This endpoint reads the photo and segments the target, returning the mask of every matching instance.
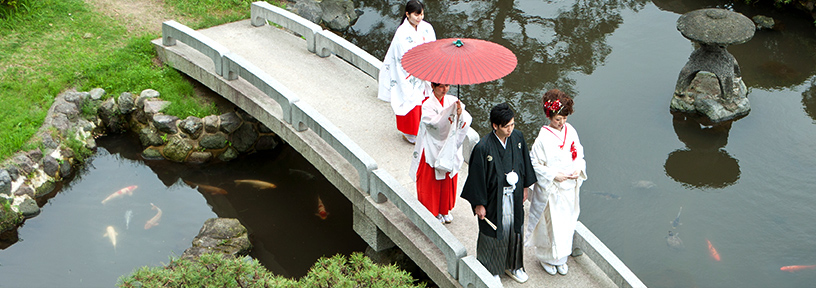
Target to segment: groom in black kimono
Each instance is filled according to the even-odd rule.
[[[514,130],[514,113],[506,103],[496,105],[491,109],[490,116],[493,132],[486,135],[475,145],[469,160],[469,172],[461,194],[462,198],[468,200],[479,219],[479,233],[477,243],[477,259],[498,279],[502,270],[516,281],[522,283],[527,281],[528,277],[523,268],[523,239],[522,228],[524,216],[523,203],[527,198],[528,187],[535,183],[536,179],[527,145],[521,132]],[[495,223],[495,230],[488,222]]]

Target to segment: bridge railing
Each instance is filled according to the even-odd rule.
[[[300,100],[293,92],[256,66],[234,53],[228,52],[223,57],[223,62],[224,68],[223,77],[229,80],[233,80],[239,77],[245,80],[271,98],[280,105],[283,113],[283,119],[288,123],[292,123],[292,105]]]
[[[266,25],[267,20],[295,32],[304,38],[307,43],[307,50],[314,53],[315,51],[315,35],[319,32],[323,30],[320,26],[312,22],[294,14],[286,10],[262,1],[251,3],[251,21],[252,25],[257,27]]]
[[[325,117],[308,104],[302,101],[291,91],[259,68],[196,31],[174,21],[163,22],[163,45],[174,46],[177,39],[214,60],[217,74],[228,80],[233,80],[240,77],[267,95],[281,106],[284,120],[298,131],[312,130],[331,147],[346,159],[357,170],[362,190],[371,195],[379,203],[389,200],[439,248],[445,256],[449,274],[456,279],[470,283],[477,283],[476,287],[487,287],[494,279],[484,267],[462,259],[468,255],[464,245],[412,196],[387,172],[377,168],[376,161]],[[357,47],[353,53],[364,53],[369,58],[374,58]],[[331,43],[342,42],[346,40],[333,39]],[[378,68],[369,74],[375,77]],[[467,275],[466,279],[461,279],[460,275]],[[375,64],[368,64],[370,69]]]
[[[178,40],[212,59],[216,73],[229,81],[241,77],[282,106],[283,120],[299,131],[312,130],[357,169],[362,190],[370,194],[377,204],[391,200],[445,255],[449,273],[465,287],[491,287],[498,284],[489,272],[472,256],[468,256],[466,250],[459,240],[454,236],[413,197],[388,172],[377,168],[376,161],[325,117],[308,104],[301,101],[292,91],[252,64],[202,34],[172,20],[162,23],[162,45],[173,46]],[[376,79],[381,62],[363,50],[331,32],[321,30],[314,32],[316,28],[304,22],[308,21],[296,15],[263,2],[253,2],[252,7],[252,21],[255,26],[264,25],[266,19],[302,35],[307,40],[307,49],[325,58],[334,53]],[[644,287],[643,283],[601,242],[579,222],[575,238],[575,247],[581,247],[603,270],[619,287]],[[477,132],[470,130],[464,145],[466,159],[479,138]],[[309,35],[314,36],[312,41]]]
[[[347,160],[357,170],[359,177],[360,185],[363,191],[370,194],[370,173],[377,168],[376,161],[335,125],[307,103],[300,101],[293,104],[293,115],[292,124],[298,132],[302,132],[307,128],[313,131],[331,147]]]
[[[172,46],[176,45],[176,40],[180,41],[200,52],[212,59],[214,63],[216,73],[222,77],[222,56],[228,52],[227,48],[205,36],[199,32],[192,29],[173,20],[163,22],[162,27],[162,44],[165,46]]]
[[[646,286],[612,251],[585,226],[579,221],[576,227],[573,242],[573,247],[581,248],[584,252],[618,287],[625,288],[645,288]]]
[[[328,30],[319,31],[315,36],[315,53],[321,57],[329,57],[332,53],[345,60],[375,79],[378,79],[379,70],[382,65],[382,62],[352,43]]]
[[[425,234],[442,252],[445,256],[447,264],[448,271],[454,278],[458,278],[458,260],[468,255],[466,249],[462,243],[433,215],[389,173],[382,169],[372,170],[371,185],[371,195],[375,202],[381,203],[389,200],[402,211],[405,216]]]

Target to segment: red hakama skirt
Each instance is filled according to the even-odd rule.
[[[448,172],[444,180],[436,180],[435,175],[435,169],[426,162],[423,150],[417,172],[417,179],[416,183],[417,187],[418,200],[435,216],[440,214],[447,215],[453,208],[455,204],[458,174],[452,178]]]
[[[402,132],[406,134],[413,135],[417,135],[421,118],[421,105],[418,105],[404,116],[396,115],[396,119],[397,129]]]

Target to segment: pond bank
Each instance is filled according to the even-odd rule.
[[[24,219],[34,217],[40,213],[41,198],[54,192],[63,179],[70,176],[77,165],[81,164],[96,148],[95,138],[110,133],[123,133],[129,131],[137,133],[145,149],[141,157],[147,159],[166,159],[171,161],[198,164],[236,159],[239,154],[274,149],[280,142],[276,135],[249,115],[239,110],[219,115],[211,115],[201,119],[190,116],[183,120],[177,117],[165,115],[160,112],[171,103],[159,99],[159,92],[148,88],[136,96],[128,92],[122,93],[118,98],[106,97],[105,89],[97,88],[87,92],[67,91],[58,95],[49,110],[43,125],[31,140],[38,147],[30,151],[20,151],[0,166],[0,196],[8,203],[0,206],[0,233],[12,230],[23,223]]]

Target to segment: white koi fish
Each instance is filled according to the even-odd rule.
[[[133,212],[132,210],[128,210],[125,212],[126,230],[129,230],[129,224],[133,216]]]
[[[113,246],[115,250],[116,249],[117,239],[118,238],[116,238],[118,234],[115,230],[113,226],[107,226],[106,231],[106,233],[102,236],[104,237],[108,237],[112,243]]]
[[[159,225],[159,221],[161,218],[162,214],[162,210],[156,206],[152,203],[150,203],[152,207],[151,209],[154,210],[158,210],[157,214],[145,223],[144,229],[149,229],[155,226]]]
[[[132,192],[139,186],[135,185],[133,185],[121,189],[109,195],[109,196],[100,202],[103,204],[115,198],[121,197],[125,194],[130,195],[132,195]]]

